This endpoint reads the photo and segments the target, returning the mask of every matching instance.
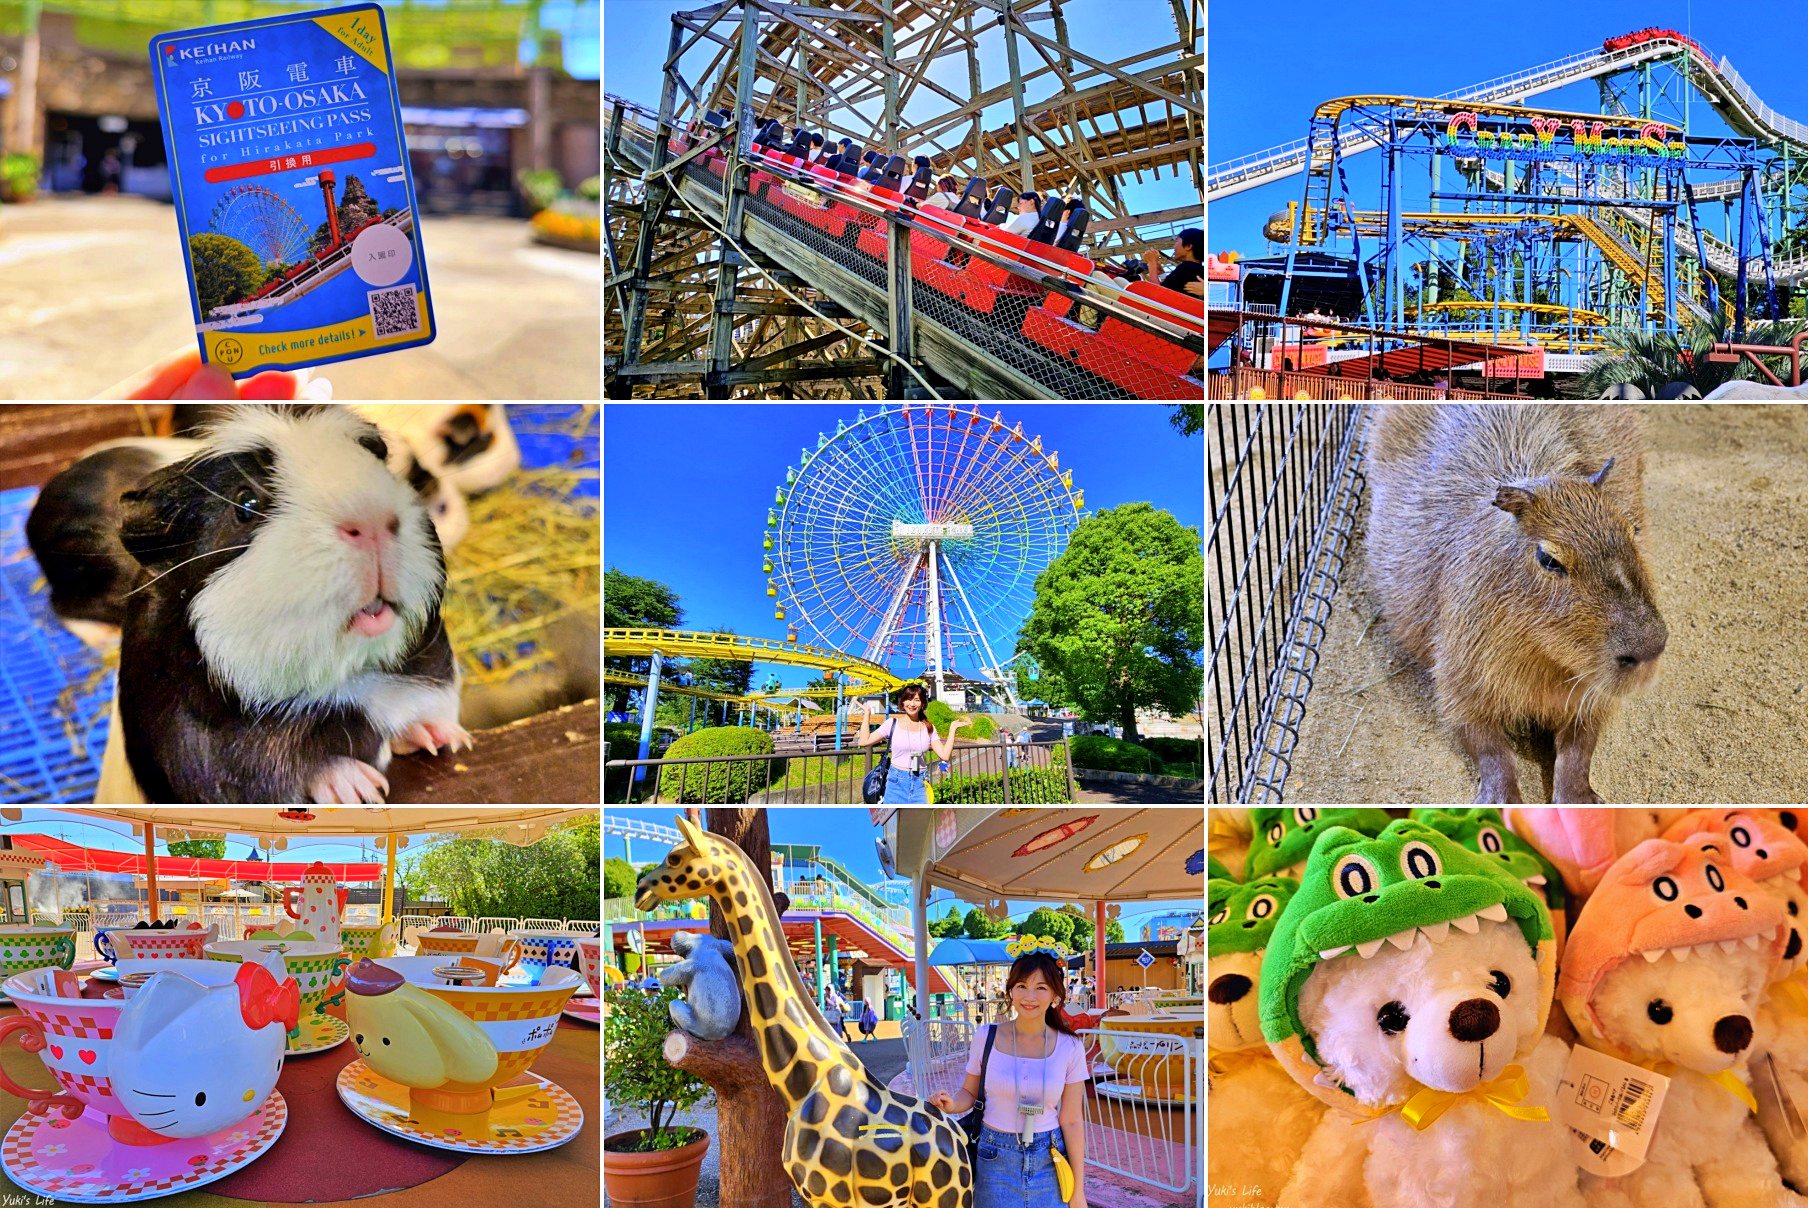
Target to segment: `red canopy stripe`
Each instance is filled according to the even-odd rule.
[[[65,871],[84,871],[145,875],[147,871],[144,855],[81,847],[56,838],[34,834],[13,834],[14,848],[36,853]],[[156,862],[158,873],[167,876],[299,883],[304,871],[315,862],[270,862],[159,856]],[[340,883],[373,882],[381,880],[384,866],[379,863],[322,863]]]

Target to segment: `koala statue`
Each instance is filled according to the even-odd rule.
[[[737,1024],[741,1008],[740,990],[733,946],[728,942],[706,934],[680,932],[671,936],[671,948],[684,959],[658,974],[661,985],[683,987],[686,999],[669,1003],[669,1012],[674,1022],[687,1033],[706,1040],[719,1040],[731,1033]]]

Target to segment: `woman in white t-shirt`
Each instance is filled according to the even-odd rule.
[[[1050,1208],[1063,1202],[1056,1170],[1057,1150],[1072,1169],[1073,1189],[1068,1208],[1086,1208],[1082,1109],[1088,1066],[1083,1043],[1059,1012],[1064,999],[1062,966],[1049,951],[1030,951],[1017,957],[1006,978],[1006,994],[1014,1010],[1013,1017],[994,1026],[998,1033],[985,1068],[985,1106],[974,1177],[973,1208]],[[960,1091],[935,1093],[929,1102],[957,1118],[972,1108],[979,1093],[984,1044],[989,1027],[976,1032]]]

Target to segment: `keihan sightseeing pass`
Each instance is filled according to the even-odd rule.
[[[237,376],[339,361],[430,343],[436,332],[414,193],[383,11],[374,2],[170,33],[152,39],[150,51],[201,357]]]

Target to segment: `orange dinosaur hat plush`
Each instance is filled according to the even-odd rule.
[[[1560,970],[1557,992],[1574,1025],[1611,1046],[1592,1001],[1604,977],[1620,964],[1638,956],[1651,963],[1667,957],[1680,961],[1721,949],[1729,952],[1739,945],[1766,950],[1773,963],[1780,957],[1785,934],[1783,906],[1734,868],[1724,836],[1696,833],[1683,843],[1654,838],[1638,844],[1607,869],[1572,930]]]
[[[1777,982],[1789,979],[1808,963],[1808,945],[1801,930],[1808,921],[1808,845],[1772,811],[1740,808],[1693,810],[1672,825],[1663,837],[1676,841],[1692,833],[1709,832],[1723,836],[1734,870],[1752,879],[1783,903],[1790,916],[1785,922],[1786,940],[1782,955],[1771,975]]]

